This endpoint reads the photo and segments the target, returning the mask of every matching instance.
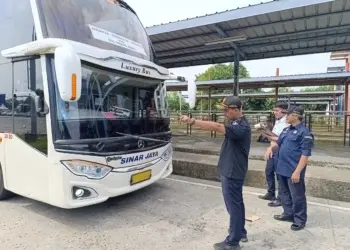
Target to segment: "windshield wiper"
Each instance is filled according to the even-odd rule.
[[[127,137],[134,138],[138,138],[144,140],[154,140],[160,142],[171,142],[166,140],[153,139],[152,137],[154,137],[166,135],[170,135],[171,131],[167,132],[163,132],[147,134],[144,134],[144,136],[139,136],[128,134],[127,134],[116,132],[116,133],[124,136],[120,137],[113,137],[103,138],[83,139],[74,140],[76,139],[70,139],[56,140],[53,144],[60,145],[78,145],[87,144],[85,145],[92,144],[107,143],[107,144],[120,142],[124,141]]]
[[[136,136],[128,134],[118,133],[125,135],[121,137],[107,138],[82,139],[78,140],[56,140],[54,143],[58,152],[73,153],[85,154],[100,155],[104,156],[107,155],[124,154],[128,154],[138,152],[144,150],[143,148],[133,149],[132,150],[123,148],[119,150],[115,149],[122,144],[125,144],[125,140],[132,138],[132,139],[145,140],[164,143],[168,143],[172,140],[162,140],[151,138],[150,137],[164,136],[170,135],[171,131],[164,132],[149,134],[145,134],[145,136]],[[160,146],[159,144],[152,144],[147,147],[147,151]],[[114,150],[107,150],[112,148]],[[144,137],[146,136],[151,136],[149,137]]]
[[[129,137],[140,140],[147,140],[151,141],[160,142],[164,143],[164,142],[168,143],[172,141],[170,140],[163,140],[151,138],[150,137],[138,136],[129,134],[119,133],[121,132],[116,132],[116,134],[122,135],[126,137]]]

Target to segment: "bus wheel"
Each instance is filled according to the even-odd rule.
[[[11,197],[15,195],[14,194],[8,191],[4,188],[4,182],[2,170],[1,165],[0,166],[0,200],[3,200]]]

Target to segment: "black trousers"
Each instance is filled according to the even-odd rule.
[[[279,156],[275,153],[274,152],[272,158],[268,159],[266,165],[265,174],[268,187],[267,192],[273,197],[275,197],[276,193],[276,186],[275,175],[277,179],[278,182],[278,174],[275,174],[277,163],[278,157]],[[280,199],[279,195],[279,191],[278,194],[277,198],[278,200]]]
[[[294,220],[294,223],[298,225],[302,225],[306,224],[307,220],[307,204],[305,190],[305,179],[300,179],[299,183],[292,183],[291,178],[279,175],[280,196],[285,215],[289,216],[293,216]]]
[[[238,180],[225,177],[221,176],[222,191],[226,207],[228,212],[230,216],[230,226],[229,230],[230,232],[225,241],[227,244],[234,245],[238,245],[242,237],[247,235],[247,232],[245,228],[245,207],[243,199],[243,188],[244,180]]]

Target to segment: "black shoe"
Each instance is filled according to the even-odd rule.
[[[298,225],[294,223],[291,225],[291,230],[296,231],[297,231],[301,230],[305,228],[305,224],[301,225]]]
[[[277,199],[273,201],[269,203],[268,202],[268,206],[273,207],[277,207],[282,206],[282,204],[280,200]]]
[[[240,245],[228,245],[228,244],[224,242],[222,242],[214,244],[214,249],[217,250],[241,250],[241,249]]]
[[[274,215],[274,219],[276,220],[290,222],[294,222],[293,218],[292,216],[288,216],[284,214],[280,214],[282,215]]]
[[[272,195],[268,193],[264,194],[266,195],[261,195],[257,197],[264,200],[270,200],[271,201],[275,200],[275,197]]]
[[[240,241],[244,243],[248,242],[248,239],[246,235],[244,236],[242,236]],[[230,234],[230,230],[228,228],[228,234]]]
[[[247,243],[248,241],[248,240],[247,236],[242,236],[242,237],[240,241],[244,243]]]

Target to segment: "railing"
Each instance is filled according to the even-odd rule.
[[[324,112],[305,112],[303,119],[303,124],[313,132],[317,143],[327,143],[342,144],[350,147],[350,112],[347,113],[343,112],[335,115],[330,112],[329,116]],[[271,120],[273,124],[275,121],[274,115],[268,111],[245,111],[245,116],[249,121],[252,126],[257,123]],[[199,119],[223,123],[227,123],[227,120],[222,112],[217,112],[190,112],[186,114],[197,119]],[[180,113],[172,113],[172,126],[174,131],[183,131],[184,127],[179,123]],[[206,132],[196,129],[189,125],[186,125],[186,134],[191,135],[194,133],[206,135]],[[217,136],[216,132],[212,131],[210,133],[210,138],[216,138]],[[253,135],[256,135],[256,130],[253,130]]]
[[[343,133],[344,137],[344,141],[343,142],[344,146],[350,146],[350,114],[346,114],[345,116],[344,114],[344,129]]]

